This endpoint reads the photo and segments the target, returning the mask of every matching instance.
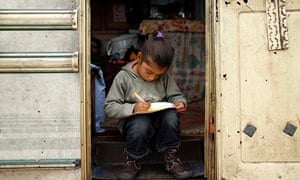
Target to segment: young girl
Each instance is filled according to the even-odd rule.
[[[174,80],[167,72],[172,63],[174,50],[170,43],[164,38],[162,32],[156,32],[146,40],[142,47],[141,51],[137,56],[137,60],[125,65],[120,72],[116,75],[106,99],[105,106],[106,116],[120,119],[120,129],[126,141],[126,145],[125,150],[127,154],[127,160],[121,173],[118,179],[135,179],[136,175],[141,169],[140,160],[149,153],[150,140],[154,135],[156,139],[156,147],[159,152],[163,152],[165,156],[166,170],[171,173],[178,179],[188,178],[192,176],[192,172],[186,169],[176,155],[180,145],[180,129],[178,112],[185,112],[187,104],[185,97],[176,84]],[[175,108],[173,108],[151,113],[146,113],[152,102],[169,102],[174,104]],[[134,94],[139,94],[141,98],[137,98]]]

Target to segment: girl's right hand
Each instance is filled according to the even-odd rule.
[[[139,112],[147,111],[150,107],[151,103],[150,105],[150,102],[137,102],[134,107],[134,113]]]

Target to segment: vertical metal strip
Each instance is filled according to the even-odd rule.
[[[267,24],[268,40],[269,50],[278,50],[287,49],[288,47],[288,32],[287,21],[286,4],[286,0],[266,0],[266,6]]]

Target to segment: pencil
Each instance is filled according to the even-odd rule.
[[[141,97],[139,96],[137,92],[134,92],[134,95],[139,101],[144,102],[146,101]]]

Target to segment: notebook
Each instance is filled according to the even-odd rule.
[[[151,113],[167,109],[174,108],[175,108],[175,105],[173,103],[165,102],[153,102],[155,103],[151,103],[151,105],[149,109],[147,110],[149,111],[138,112],[133,114],[133,115],[138,114],[144,114]]]

